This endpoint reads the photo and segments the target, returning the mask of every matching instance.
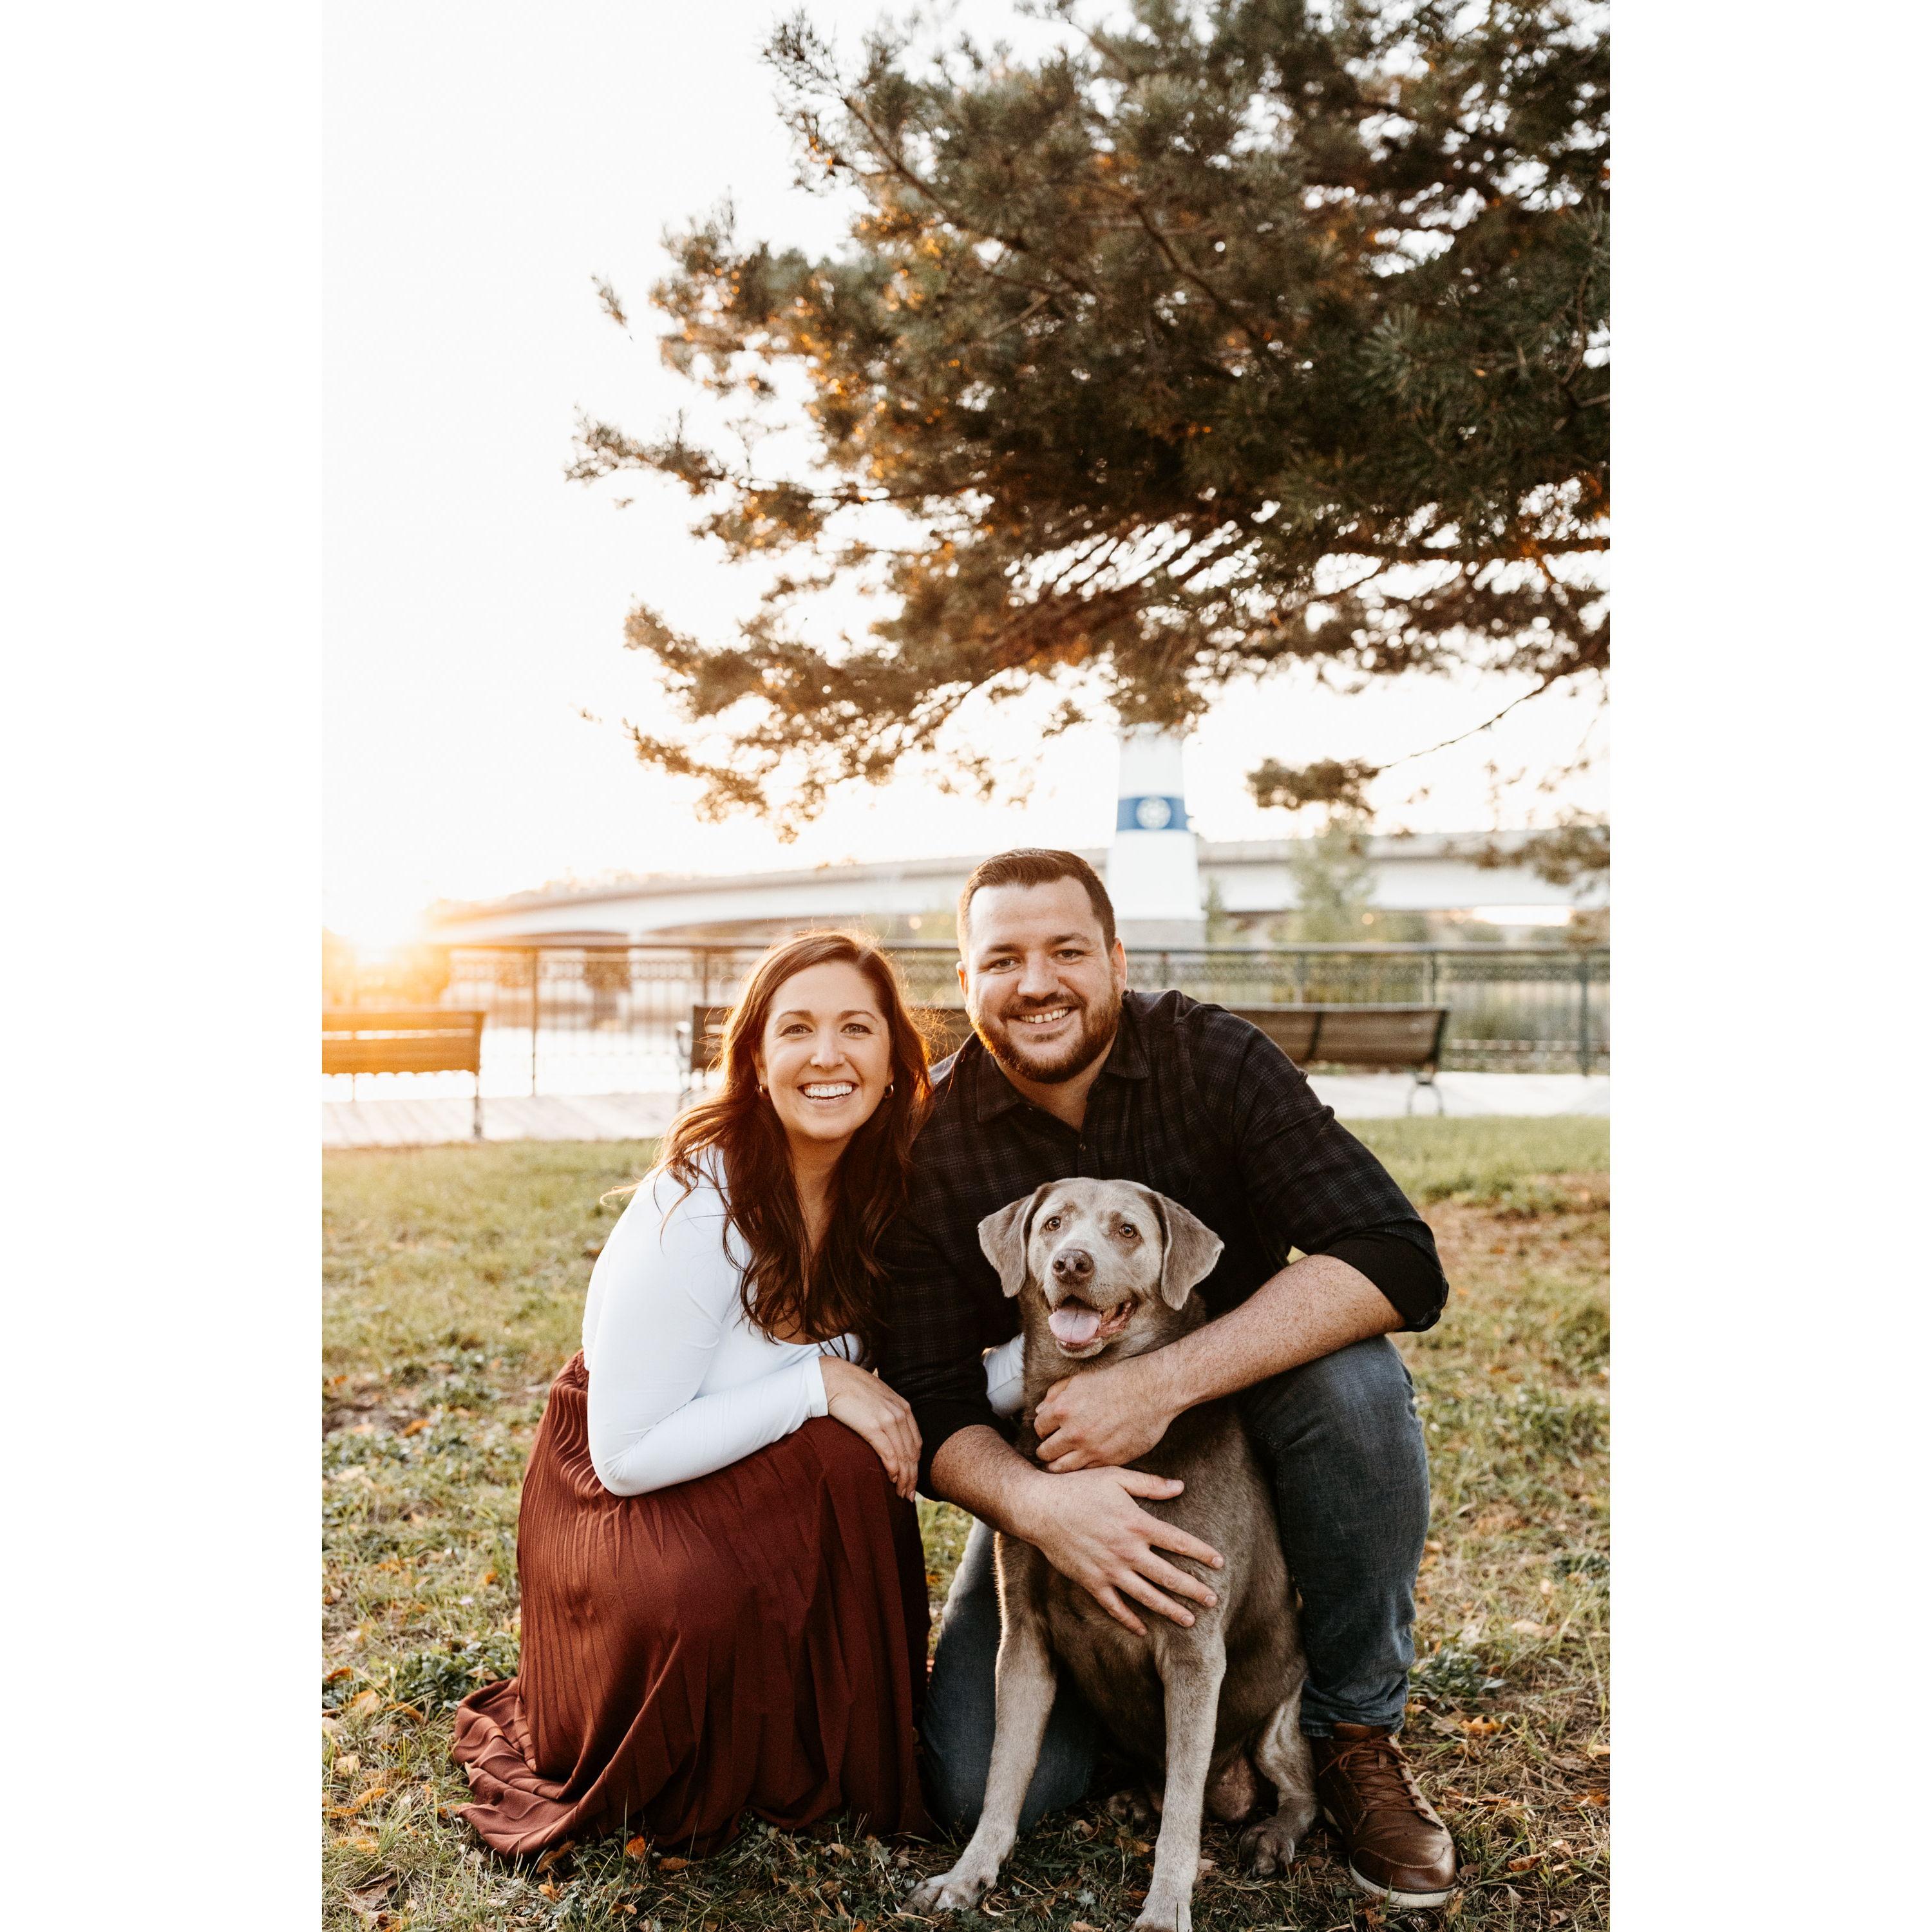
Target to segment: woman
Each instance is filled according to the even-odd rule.
[[[866,940],[812,933],[776,945],[756,967],[724,1030],[722,1089],[684,1113],[608,1241],[591,1278],[580,1353],[554,1384],[524,1483],[518,1526],[523,1646],[518,1676],[474,1693],[458,1711],[454,1744],[478,1800],[463,1813],[493,1847],[518,1855],[611,1828],[700,1852],[728,1838],[745,1808],[788,1828],[849,1809],[880,1832],[926,1830],[913,1730],[924,1684],[928,1607],[913,1495],[920,1442],[908,1404],[861,1366],[884,1316],[880,1238],[903,1198],[910,1150],[928,1095],[925,1052],[889,962]]]

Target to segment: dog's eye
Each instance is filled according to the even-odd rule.
[[[1042,1224],[1043,1232],[1052,1232],[1057,1229],[1061,1224],[1061,1216],[1056,1215],[1049,1218]]]
[[[1118,1232],[1122,1238],[1128,1239],[1138,1239],[1138,1230],[1132,1222],[1123,1222],[1119,1224]]]

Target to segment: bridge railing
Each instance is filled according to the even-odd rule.
[[[484,1012],[483,1082],[486,1094],[670,1092],[682,1084],[686,1026],[694,1006],[730,1004],[764,948],[758,946],[514,944],[416,948],[400,958],[360,965],[328,989],[337,1004],[438,1004]],[[1310,945],[1291,948],[1154,950],[1129,953],[1130,983],[1148,992],[1172,987],[1225,1005],[1442,1004],[1450,1008],[1443,1065],[1452,1070],[1606,1071],[1610,1047],[1610,959],[1607,948]],[[948,1006],[958,1001],[952,946],[911,944],[889,948],[916,1003]],[[438,1090],[455,1076],[398,1076],[364,1093]]]

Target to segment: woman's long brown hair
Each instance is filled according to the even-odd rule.
[[[811,932],[776,944],[755,965],[723,1030],[722,1088],[688,1108],[670,1126],[658,1162],[688,1190],[702,1179],[698,1157],[716,1149],[728,1219],[749,1254],[740,1294],[746,1317],[764,1332],[825,1341],[850,1330],[874,1348],[884,1327],[886,1276],[880,1256],[885,1230],[905,1200],[912,1144],[930,1095],[926,1048],[892,964],[868,938],[841,932]],[[836,1173],[826,1226],[817,1252],[812,1250],[791,1167],[787,1137],[771,1100],[760,1093],[754,1059],[776,992],[794,974],[826,963],[849,963],[864,974],[875,991],[890,1038],[890,1091],[848,1144]]]

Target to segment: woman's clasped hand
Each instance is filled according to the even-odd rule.
[[[919,1468],[920,1437],[909,1404],[877,1375],[836,1357],[826,1356],[821,1364],[829,1414],[860,1436],[878,1453],[898,1493],[909,1501],[914,1496]]]

